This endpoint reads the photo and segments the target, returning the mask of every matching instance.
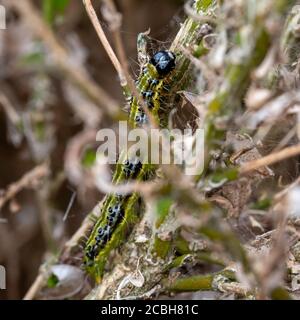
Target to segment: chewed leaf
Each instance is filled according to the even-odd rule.
[[[83,271],[78,268],[77,267],[65,264],[58,264],[52,266],[50,270],[50,274],[47,280],[47,288],[43,291],[43,295],[47,295],[47,298],[58,299],[64,299],[69,298],[74,296],[83,288],[84,280],[84,275]]]

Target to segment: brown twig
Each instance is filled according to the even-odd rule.
[[[132,81],[129,71],[129,65],[124,46],[121,35],[120,28],[121,28],[122,16],[117,10],[113,1],[114,0],[104,0],[103,2],[102,13],[103,16],[108,23],[109,24],[109,28],[112,34],[113,39],[117,54],[120,60],[121,65],[123,69],[126,79],[130,79]]]
[[[18,181],[11,184],[0,198],[0,210],[5,204],[5,203],[12,199],[23,189],[27,188],[32,187],[37,184],[40,180],[46,177],[49,173],[49,169],[48,164],[44,163],[36,167],[27,173],[19,180]]]
[[[37,277],[34,282],[29,289],[25,295],[23,299],[24,300],[31,300],[35,297],[37,292],[41,289],[44,283],[44,274],[42,273],[40,273]]]
[[[21,120],[21,119],[19,115],[14,108],[11,102],[8,98],[4,93],[0,92],[0,104],[2,105],[5,112],[8,118],[11,122],[13,125],[17,126],[20,124]]]
[[[75,135],[69,142],[66,148],[65,154],[64,165],[65,172],[69,180],[74,185],[86,184],[84,180],[84,172],[81,161],[83,152],[87,145],[95,143],[96,139],[97,131],[94,129],[90,129],[88,130],[84,130]]]
[[[266,156],[256,160],[248,162],[242,165],[239,171],[242,175],[258,169],[264,166],[272,165],[273,164],[292,157],[296,156],[300,154],[300,144],[289,147],[288,147],[278,152],[270,154]]]
[[[124,79],[124,73],[121,65],[106,36],[99,21],[96,13],[92,5],[91,0],[83,0],[83,3],[85,7],[91,21],[103,46],[115,69],[116,69],[122,84],[122,80]]]
[[[300,184],[300,175],[296,180],[281,191],[274,196],[274,200],[277,202],[283,199],[289,192]]]

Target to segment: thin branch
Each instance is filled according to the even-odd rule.
[[[124,73],[121,65],[110,44],[102,28],[101,24],[100,24],[96,13],[92,5],[91,0],[83,0],[83,3],[85,7],[91,21],[103,46],[115,69],[116,69],[122,84],[122,80],[124,80]]]
[[[262,158],[252,161],[248,162],[241,166],[240,171],[239,169],[240,174],[246,174],[254,170],[256,170],[262,167],[267,166],[298,155],[300,154],[300,144],[294,146],[288,147],[278,152],[270,154]]]
[[[34,282],[29,289],[25,295],[23,299],[24,300],[31,300],[35,297],[37,292],[41,289],[44,283],[44,274],[42,273],[40,273],[37,277]]]
[[[21,119],[17,112],[14,108],[11,102],[7,96],[4,93],[0,92],[0,104],[2,105],[5,112],[8,118],[12,123],[14,126],[18,126],[21,122]]]
[[[67,208],[65,213],[63,217],[63,218],[64,223],[67,219],[72,207],[76,197],[77,193],[77,192],[74,191],[72,195]]]
[[[14,198],[20,191],[26,188],[32,187],[38,183],[42,179],[46,177],[49,173],[49,169],[48,164],[44,163],[36,167],[24,175],[21,179],[16,182],[15,182],[8,186],[7,190],[5,191],[3,195],[0,196],[0,211],[4,205],[10,200]]]
[[[296,180],[281,191],[274,196],[274,200],[277,202],[283,199],[289,192],[300,184],[300,175]]]
[[[113,0],[104,0],[103,2],[102,13],[103,16],[109,24],[109,28],[112,34],[113,39],[116,50],[118,56],[126,78],[127,79],[131,78],[129,71],[129,65],[124,46],[121,35],[121,32],[120,27],[121,29],[122,16],[117,10]]]

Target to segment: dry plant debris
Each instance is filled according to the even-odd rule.
[[[102,1],[101,11],[92,0],[71,2],[61,11],[47,15],[31,1],[4,0],[13,21],[4,35],[0,34],[0,121],[6,136],[0,141],[3,182],[0,197],[0,249],[0,263],[17,273],[7,276],[12,289],[7,297],[31,299],[147,299],[188,297],[194,299],[300,299],[300,179],[299,175],[300,135],[299,123],[300,115],[299,77],[300,55],[300,4],[292,0],[239,1],[193,0],[184,5],[185,16],[172,25],[172,36],[166,44],[154,41],[151,30],[135,29],[130,14],[136,5],[147,14],[147,8],[129,0],[117,7],[113,0]],[[204,170],[193,176],[185,176],[181,167],[172,165],[159,165],[152,180],[136,180],[124,185],[113,185],[110,181],[112,168],[100,166],[95,159],[97,129],[108,127],[116,129],[116,121],[126,119],[123,100],[116,92],[131,93],[149,118],[149,127],[158,128],[134,81],[131,64],[136,54],[135,45],[126,42],[122,33],[124,26],[137,35],[142,32],[148,42],[147,51],[170,50],[176,54],[176,65],[172,87],[166,99],[171,106],[169,127],[204,129]],[[117,235],[117,246],[109,251],[101,280],[96,283],[87,275],[82,267],[85,243],[101,213],[106,193],[139,194],[143,199],[142,205],[133,207],[139,217],[127,234]],[[21,248],[38,239],[45,244],[43,248],[33,247],[32,259],[42,262],[30,287],[28,279],[22,283],[21,264],[32,267],[22,261]],[[106,77],[99,75],[93,66],[99,60],[110,61],[112,66]],[[17,164],[11,163],[10,148],[16,151]],[[26,285],[27,293],[19,292],[19,282]],[[96,52],[97,59],[87,58],[89,50]],[[26,159],[26,170],[15,170],[23,164],[21,159]],[[73,222],[75,215],[77,220],[70,233],[66,227]],[[140,51],[138,64],[143,64],[146,58]],[[6,171],[7,167],[17,171],[10,178]],[[79,23],[85,24],[83,29],[78,28]]]

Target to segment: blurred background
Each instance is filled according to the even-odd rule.
[[[71,77],[64,69],[64,62],[71,63],[76,73],[83,70],[113,98],[122,106],[124,101],[118,78],[99,41],[83,6],[82,1],[74,0],[49,0],[31,1],[35,9],[33,17],[39,18],[39,25],[31,16],[32,12],[21,12],[11,7],[8,1],[0,0],[0,4],[6,9],[6,30],[0,30],[0,265],[5,266],[7,274],[7,290],[0,290],[0,299],[17,299],[22,298],[37,275],[38,269],[46,258],[46,253],[57,253],[63,244],[76,230],[84,218],[103,196],[95,188],[91,180],[89,171],[95,156],[95,130],[105,127],[113,127],[112,122],[102,113],[100,108],[83,93],[81,88],[70,81]],[[137,34],[151,28],[151,36],[154,40],[150,51],[159,48],[166,48],[179,27],[183,14],[183,1],[169,0],[119,0],[115,2],[123,16],[122,33],[128,59],[133,75],[138,69],[136,46]],[[55,40],[54,49],[58,50],[60,45],[66,48],[67,54],[59,64],[52,46],[47,43],[53,34]],[[100,1],[94,1],[95,8],[101,19]],[[109,31],[107,25],[103,21],[102,26],[109,37]]]

